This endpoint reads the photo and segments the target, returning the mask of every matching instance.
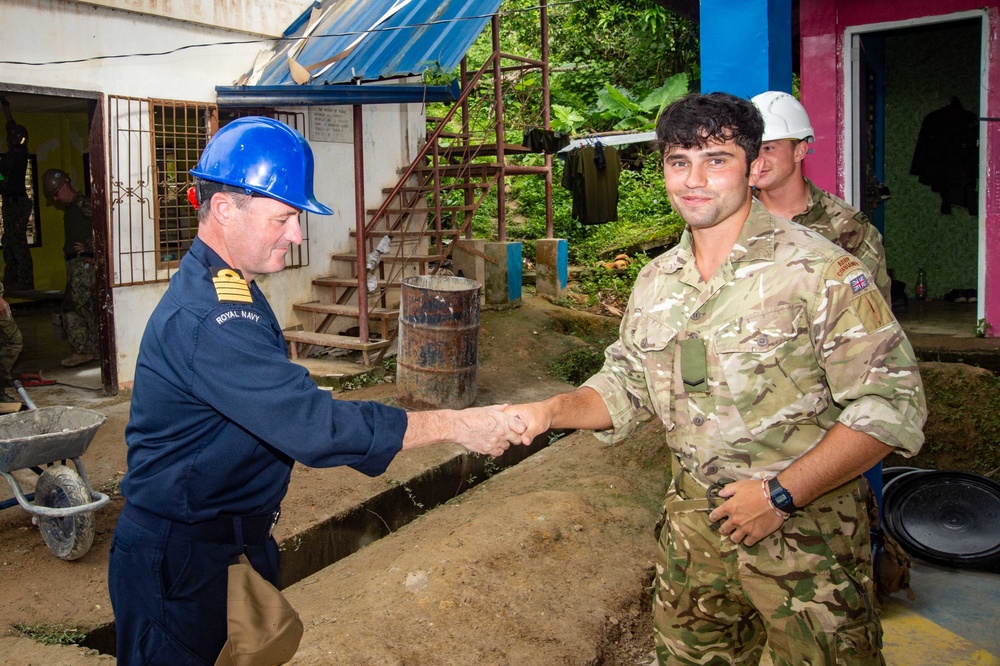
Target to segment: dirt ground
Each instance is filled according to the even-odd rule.
[[[351,664],[538,663],[647,663],[651,645],[648,605],[643,603],[655,553],[651,530],[663,494],[662,433],[652,426],[626,447],[603,447],[589,433],[574,433],[374,544],[285,590],[308,627],[296,663],[317,664],[334,662]],[[111,504],[97,513],[97,533],[91,551],[75,562],[60,561],[49,552],[28,513],[16,506],[0,513],[0,635],[0,664],[90,664],[113,660],[81,647],[48,647],[24,637],[24,629],[49,637],[85,633],[114,621],[105,583],[111,534],[123,501],[116,486],[125,470],[124,428],[128,417],[128,402],[122,398],[83,405],[108,415],[83,459],[93,487],[112,496]],[[519,309],[482,313],[477,404],[534,400],[572,387],[549,376],[549,365],[556,358],[586,343],[564,331],[614,331],[617,320],[562,309],[529,294]],[[296,548],[298,535],[324,520],[460,454],[458,446],[431,447],[399,456],[383,477],[371,479],[350,470],[295,468],[276,536],[286,550]],[[394,401],[394,386],[386,383],[337,395],[343,398]],[[39,406],[74,402],[74,396],[50,389],[32,394]],[[34,474],[17,472],[26,493],[32,488]],[[11,495],[0,486],[0,499]]]
[[[604,447],[588,433],[573,433],[363,549],[289,586],[285,591],[305,622],[306,632],[294,664],[420,665],[425,664],[508,664],[512,665],[591,664],[646,666],[652,647],[648,591],[656,549],[650,532],[664,492],[662,430],[650,425],[624,445]],[[84,458],[92,485],[113,497],[111,505],[97,513],[97,536],[90,552],[75,563],[58,560],[49,552],[29,515],[17,506],[0,513],[0,664],[61,664],[66,666],[113,663],[113,658],[82,647],[50,647],[23,636],[24,629],[47,636],[90,632],[114,621],[105,583],[110,536],[123,501],[116,488],[125,469],[124,429],[128,416],[127,396],[82,405],[108,415]],[[528,293],[519,309],[482,313],[477,404],[528,401],[572,388],[549,374],[552,361],[616,330],[617,319],[560,308]],[[384,475],[373,480],[347,469],[320,470],[296,467],[275,535],[286,552],[298,549],[306,532],[392,486],[399,486],[461,454],[457,446],[439,446],[400,455]],[[394,401],[394,385],[382,384],[336,395],[341,398]],[[39,405],[74,403],[77,397],[57,389],[35,395]],[[928,376],[955,377],[950,363],[929,368]],[[34,474],[17,473],[29,492]],[[981,377],[975,369],[959,369],[962,376]],[[920,466],[949,466],[926,458]],[[935,431],[946,437],[947,423]],[[0,499],[11,495],[0,486]]]

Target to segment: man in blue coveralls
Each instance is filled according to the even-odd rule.
[[[411,413],[377,403],[335,400],[315,385],[305,369],[289,361],[279,323],[254,279],[283,269],[289,246],[303,241],[298,216],[302,209],[327,216],[333,212],[313,196],[313,158],[309,146],[298,132],[274,120],[254,117],[236,120],[215,133],[196,167],[192,201],[198,208],[198,234],[149,321],[139,349],[128,429],[128,471],[120,485],[127,500],[114,533],[109,566],[109,589],[116,620],[117,656],[120,664],[213,665],[226,640],[227,568],[244,552],[261,576],[276,584],[280,557],[271,533],[296,460],[313,467],[349,466],[371,477],[382,473],[399,450],[452,441],[474,452],[497,456],[521,439],[525,424],[496,407]]]

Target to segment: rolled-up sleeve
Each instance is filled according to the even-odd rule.
[[[605,350],[605,364],[601,370],[582,385],[597,391],[604,401],[612,419],[613,427],[608,430],[595,432],[595,436],[602,442],[613,443],[621,440],[631,434],[639,424],[658,414],[668,414],[670,391],[655,392],[650,385],[647,367],[662,362],[666,367],[666,371],[655,371],[663,376],[665,383],[669,384],[669,360],[663,350],[673,338],[662,333],[654,334],[643,333],[657,327],[656,323],[646,315],[634,309],[631,303],[622,321],[619,339]],[[649,338],[655,341],[650,344],[646,342]],[[665,424],[669,425],[663,415]]]
[[[854,430],[868,434],[908,457],[918,452],[924,440],[923,427],[926,417],[926,402],[915,354],[900,325],[892,315],[885,301],[865,271],[856,271],[841,278],[834,266],[825,273],[825,298],[821,300],[813,324],[814,343],[823,362],[833,401],[845,406],[837,421]]]

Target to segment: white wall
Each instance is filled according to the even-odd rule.
[[[211,26],[277,37],[313,3],[306,0],[187,0],[172,0],[160,3],[143,0],[79,0],[80,3],[161,16]]]
[[[271,48],[273,41],[255,34],[242,33],[153,16],[58,0],[2,0],[2,22],[13,29],[4,29],[2,59],[41,63],[81,59],[85,62],[31,65],[0,64],[0,82],[35,87],[106,93],[115,95],[197,101],[215,101],[215,85],[230,85],[243,73],[250,70],[257,52]],[[187,49],[166,55],[142,56],[133,54],[158,53],[198,44],[210,44],[214,46]],[[94,61],[97,56],[127,56]],[[250,41],[242,44],[221,44],[221,42]]]

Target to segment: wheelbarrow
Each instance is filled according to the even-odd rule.
[[[89,446],[97,430],[107,420],[104,415],[88,409],[66,406],[36,408],[22,387],[17,388],[29,410],[0,416],[0,474],[6,479],[15,495],[16,503],[33,515],[32,522],[38,525],[45,543],[55,556],[65,560],[74,560],[83,556],[91,547],[95,533],[95,511],[109,502],[109,496],[91,489],[80,457]],[[34,493],[26,496],[12,472],[29,468],[38,475]],[[13,507],[13,500],[6,500],[0,508]],[[71,459],[75,470],[65,463]]]

